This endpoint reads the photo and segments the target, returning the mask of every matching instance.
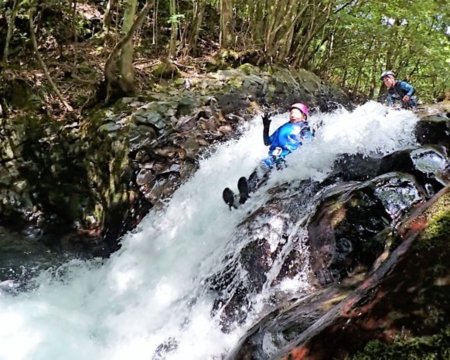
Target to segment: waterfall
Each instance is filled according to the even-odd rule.
[[[185,183],[157,210],[151,211],[136,229],[124,236],[121,249],[109,258],[85,261],[72,260],[59,267],[45,270],[32,280],[33,286],[28,290],[14,295],[0,289],[0,359],[10,360],[21,359],[45,360],[52,359],[121,359],[219,359],[233,347],[258,314],[251,314],[249,321],[227,333],[222,332],[218,317],[212,317],[213,294],[204,282],[207,277],[222,270],[223,259],[231,249],[240,245],[230,243],[237,226],[251,210],[264,202],[265,190],[276,184],[293,180],[312,178],[320,180],[328,174],[336,157],[343,153],[360,153],[379,156],[414,145],[413,129],[417,119],[413,113],[404,110],[392,111],[375,102],[368,102],[351,112],[341,109],[329,114],[311,115],[310,124],[321,124],[315,139],[287,158],[288,168],[272,173],[269,182],[238,210],[230,211],[222,200],[222,189],[227,186],[235,190],[237,178],[250,174],[267,152],[262,140],[262,126],[260,116],[244,125],[239,139],[215,146],[201,159],[198,171]],[[272,122],[272,131],[287,120],[285,114],[276,117]],[[284,284],[285,291],[292,291],[308,284]],[[268,290],[255,300],[262,303],[271,295]]]

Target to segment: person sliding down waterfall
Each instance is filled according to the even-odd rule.
[[[249,197],[249,193],[253,192],[267,180],[269,174],[272,169],[281,169],[286,166],[285,160],[286,156],[299,148],[305,141],[309,141],[314,137],[307,120],[309,112],[308,107],[302,103],[295,103],[290,108],[289,117],[289,121],[278,128],[273,134],[269,136],[269,130],[271,121],[270,116],[267,112],[262,116],[263,126],[263,138],[265,146],[270,146],[268,156],[262,160],[260,166],[249,176],[248,181],[245,177],[241,177],[238,182],[239,195],[235,195],[231,189],[227,187],[223,191],[223,198],[225,202],[231,208],[237,208],[238,204],[244,204]]]

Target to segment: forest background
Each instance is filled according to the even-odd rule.
[[[146,89],[157,87],[164,79],[203,73],[244,63],[249,63],[267,68],[278,65],[294,68],[305,68],[343,89],[355,100],[377,99],[384,91],[378,76],[387,68],[396,72],[398,78],[408,80],[417,88],[420,99],[425,102],[444,99],[450,88],[450,8],[448,0],[389,0],[320,0],[140,0],[0,0],[0,49],[1,53],[0,96],[4,112],[12,107],[11,83],[19,79],[35,90],[46,111],[56,116],[60,113],[80,112],[89,104],[111,102],[118,97],[132,95]]]

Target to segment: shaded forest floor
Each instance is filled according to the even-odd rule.
[[[11,115],[34,108],[56,119],[62,120],[67,116],[80,118],[86,109],[99,105],[103,105],[102,83],[104,79],[104,70],[105,64],[114,46],[119,39],[111,33],[100,37],[94,37],[86,41],[59,46],[48,39],[39,47],[39,52],[48,70],[51,78],[67,103],[74,109],[73,114],[68,114],[53,90],[47,77],[35,54],[31,50],[21,51],[21,56],[11,56],[8,64],[0,64],[0,98],[2,98],[3,111]],[[208,72],[235,65],[239,60],[239,54],[232,54],[230,63],[224,54],[219,54],[217,44],[211,44],[209,48],[203,47],[201,57],[182,56],[169,60],[165,50],[161,51],[155,46],[138,44],[135,50],[134,58],[135,80],[135,95],[144,94],[148,90],[156,91],[175,78],[187,78],[199,76]],[[25,98],[29,100],[27,105]]]

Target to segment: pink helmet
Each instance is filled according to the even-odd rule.
[[[291,104],[290,110],[295,109],[293,108],[300,110],[307,118],[309,114],[309,110],[308,108],[305,104],[301,103],[296,103],[292,105]]]

